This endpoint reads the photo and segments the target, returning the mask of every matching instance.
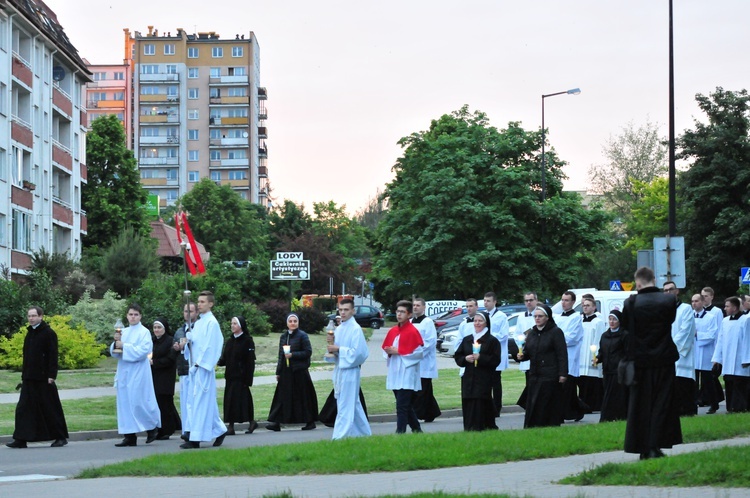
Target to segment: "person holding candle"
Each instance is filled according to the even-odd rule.
[[[454,355],[454,359],[458,366],[465,368],[461,381],[461,386],[463,421],[465,431],[479,431],[498,428],[495,421],[495,408],[492,397],[493,381],[496,369],[499,364],[502,348],[499,340],[490,333],[490,318],[485,312],[475,313],[472,324],[474,332],[463,338]]]
[[[161,417],[155,394],[149,355],[152,353],[153,344],[149,330],[141,324],[142,313],[139,304],[131,303],[127,312],[128,327],[124,329],[110,346],[110,354],[118,360],[115,378],[118,433],[125,435],[123,440],[114,446],[121,447],[137,446],[136,433],[146,431],[147,435],[146,444],[152,443],[158,437],[158,429],[161,425]],[[113,352],[120,349],[121,353]]]
[[[383,354],[386,359],[387,368],[386,389],[392,390],[395,396],[397,420],[396,434],[405,434],[407,423],[413,432],[422,432],[413,404],[414,393],[421,390],[420,363],[424,356],[424,342],[419,331],[410,321],[413,309],[412,302],[404,300],[397,302],[396,317],[398,324],[389,330],[382,344]]]
[[[604,390],[600,416],[600,422],[620,420],[626,419],[628,402],[628,387],[618,383],[617,376],[618,365],[624,354],[624,343],[623,338],[627,332],[619,326],[623,315],[619,310],[613,310],[608,315],[609,329],[601,335],[596,363],[601,366],[603,377]]]
[[[299,316],[291,312],[287,318],[287,329],[280,337],[278,358],[276,372],[277,385],[269,413],[266,429],[280,432],[281,424],[304,423],[302,430],[311,430],[316,428],[315,422],[318,418],[317,396],[309,372],[312,353],[312,348],[308,335],[303,331],[299,329]]]
[[[249,422],[247,434],[251,434],[259,426],[254,416],[254,406],[250,387],[253,383],[256,357],[254,340],[250,335],[245,318],[239,315],[232,318],[231,325],[232,335],[227,339],[218,366],[225,366],[225,373],[226,385],[224,393],[224,421],[229,424],[227,435],[231,436],[236,434],[234,424],[238,423]]]
[[[551,426],[559,426],[563,420],[564,383],[568,380],[568,351],[564,334],[556,324],[549,306],[543,304],[538,306],[533,313],[535,324],[528,332],[523,354],[519,353],[519,360],[530,360],[527,382],[526,410],[524,428]]]
[[[158,432],[157,440],[168,440],[175,431],[181,429],[181,421],[174,404],[174,399],[177,351],[173,349],[173,339],[169,332],[169,327],[165,318],[159,318],[153,322],[152,328],[153,354],[150,360],[155,394],[161,417],[161,426]]]

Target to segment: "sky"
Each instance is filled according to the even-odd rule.
[[[403,151],[397,143],[400,138],[429,128],[431,121],[464,106],[485,112],[499,130],[518,120],[528,131],[541,128],[541,95],[580,87],[581,94],[545,98],[545,120],[549,143],[566,162],[567,189],[586,190],[588,169],[604,163],[602,147],[631,122],[637,127],[649,121],[657,123],[664,138],[668,132],[668,0],[462,0],[380,0],[376,3],[346,0],[202,1],[131,0],[117,3],[105,0],[46,0],[81,56],[94,64],[122,63],[123,28],[146,33],[150,24],[163,33],[183,27],[188,33],[214,31],[227,39],[253,30],[260,44],[261,86],[267,87],[269,178],[276,204],[288,198],[312,210],[312,203],[333,200],[354,215],[393,178],[392,167]],[[674,0],[675,88],[675,123],[677,136],[703,118],[695,102],[695,94],[710,94],[718,85],[729,91],[750,87],[748,20],[750,3],[746,0]]]

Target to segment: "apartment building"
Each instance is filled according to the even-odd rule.
[[[228,185],[246,200],[264,205],[268,205],[266,126],[266,89],[260,86],[260,59],[257,39],[253,32],[223,39],[214,32],[189,34],[183,29],[162,33],[149,26],[147,34],[125,30],[126,46],[132,60],[132,125],[133,149],[138,161],[142,183],[150,193],[158,195],[162,206],[171,205],[203,178],[208,178],[220,185]]]
[[[85,135],[87,121],[84,86],[91,78],[84,62],[58,22],[55,13],[40,0],[0,0],[0,265],[10,270],[13,278],[20,278],[29,267],[32,252],[44,249],[60,253],[68,252],[74,258],[80,257],[81,239],[87,228],[86,214],[81,209],[81,187],[86,181]]]

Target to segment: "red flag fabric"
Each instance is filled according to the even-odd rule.
[[[196,265],[198,273],[202,274],[206,271],[199,251],[195,240],[192,234],[187,218],[187,215],[184,211],[182,214],[183,225],[185,232],[186,236],[191,247],[191,251],[195,260]]]
[[[183,255],[189,271],[191,275],[196,275],[196,268],[194,263],[190,255],[188,250],[183,250]],[[182,245],[180,213],[176,213],[175,216],[175,222],[177,242]]]

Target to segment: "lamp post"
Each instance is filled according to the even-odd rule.
[[[542,192],[541,197],[543,203],[546,199],[546,172],[545,139],[546,131],[545,133],[544,112],[544,98],[565,94],[572,95],[578,95],[582,92],[579,88],[575,88],[565,91],[542,95],[542,158],[541,181]]]

